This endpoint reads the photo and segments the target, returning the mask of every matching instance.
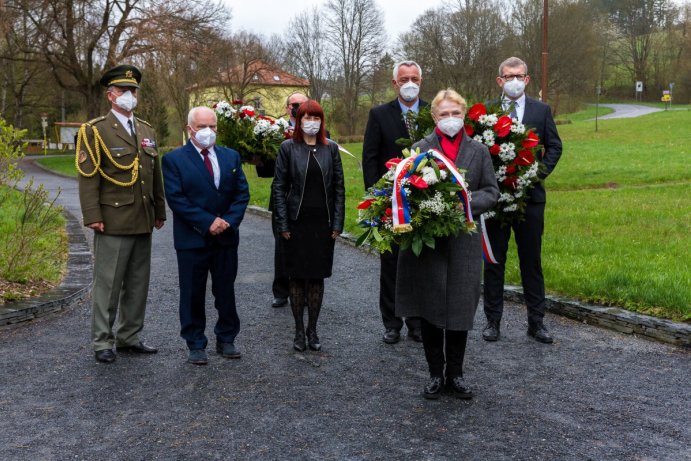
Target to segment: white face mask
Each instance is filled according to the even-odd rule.
[[[459,133],[459,132],[464,125],[464,121],[463,118],[455,117],[448,117],[440,120],[437,125],[440,131],[448,136],[452,137]]]
[[[409,81],[400,87],[400,95],[403,100],[410,102],[416,99],[419,93],[419,85],[411,81]]]
[[[197,131],[194,135],[194,138],[201,147],[207,149],[215,144],[216,134],[211,128],[207,127]]]
[[[506,95],[512,99],[516,99],[521,96],[524,92],[525,88],[525,82],[518,79],[517,77],[513,79],[505,82],[503,86],[503,90]]]
[[[302,122],[302,132],[308,135],[315,135],[319,132],[321,123],[320,121],[306,121],[306,120]]]
[[[131,112],[137,105],[137,98],[133,95],[131,91],[128,90],[121,95],[116,98],[115,104],[122,109],[127,112]]]

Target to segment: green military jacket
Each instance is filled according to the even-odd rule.
[[[90,121],[82,126],[77,144],[76,163],[79,174],[79,193],[84,225],[99,222],[104,222],[104,233],[114,235],[129,235],[151,233],[156,219],[165,220],[165,203],[160,158],[158,154],[154,130],[148,123],[135,117],[136,141],[111,111],[107,115]],[[96,139],[94,128],[98,131],[99,139]],[[103,144],[107,149],[110,155],[105,152]],[[97,142],[100,153],[96,152]]]

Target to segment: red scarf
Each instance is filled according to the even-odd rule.
[[[435,127],[435,132],[439,138],[441,147],[444,155],[450,160],[455,163],[458,154],[460,149],[461,141],[462,143],[463,134],[461,131],[452,139],[447,136],[440,131],[439,128]]]

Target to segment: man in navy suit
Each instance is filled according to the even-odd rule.
[[[163,170],[165,194],[174,219],[174,243],[177,254],[179,279],[181,336],[186,340],[189,351],[188,362],[202,366],[209,361],[206,353],[207,339],[204,333],[206,323],[205,300],[207,276],[211,273],[212,291],[219,318],[214,329],[217,353],[227,358],[241,358],[241,353],[233,344],[241,326],[235,304],[234,284],[238,266],[239,227],[249,201],[249,187],[242,169],[239,153],[234,150],[215,145],[217,121],[214,111],[206,107],[195,107],[189,112],[187,129],[190,139],[186,145],[167,154],[163,159]]]
[[[483,338],[488,341],[498,341],[500,334],[500,322],[503,310],[503,294],[506,256],[511,233],[513,229],[518,253],[521,277],[528,316],[528,335],[543,343],[552,343],[553,339],[543,323],[545,308],[545,292],[541,261],[541,244],[544,225],[544,216],[546,193],[541,180],[530,192],[525,212],[525,219],[502,227],[491,219],[487,220],[486,227],[493,253],[499,264],[484,264],[484,309],[488,322],[483,332]],[[525,95],[525,88],[530,80],[526,63],[519,58],[510,57],[499,66],[499,72],[496,82],[503,89],[502,104],[505,110],[511,110],[512,116],[519,119],[526,127],[534,129],[543,147],[542,151],[538,153],[538,159],[543,166],[539,174],[542,181],[553,171],[562,153],[562,145],[549,106]]]
[[[413,61],[401,61],[394,66],[392,84],[398,96],[394,101],[371,108],[364,136],[362,160],[365,190],[375,184],[388,169],[384,164],[392,158],[401,156],[403,146],[395,142],[401,138],[410,138],[404,117],[409,110],[417,114],[420,108],[429,105],[418,97],[421,80],[421,70],[419,65]],[[398,343],[404,320],[395,316],[395,289],[398,254],[398,247],[394,246],[392,253],[381,254],[380,264],[380,288],[379,305],[385,330],[383,341],[388,344]],[[422,342],[420,318],[406,318],[405,322],[407,326],[409,339]]]

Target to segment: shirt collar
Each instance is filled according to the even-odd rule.
[[[406,113],[409,110],[414,111],[412,112],[418,113],[419,111],[419,106],[420,100],[418,97],[417,99],[413,105],[409,107],[401,103],[400,99],[397,99],[398,102],[401,108],[402,113]]]
[[[190,144],[193,146],[200,156],[203,156],[202,152],[201,154],[202,148],[198,147],[195,143],[190,140]],[[207,149],[209,157],[210,156],[215,156],[214,146],[212,146]]]
[[[121,123],[126,130],[128,130],[128,121],[132,121],[133,127],[134,125],[134,116],[129,117],[129,118],[122,114],[112,109],[111,110],[111,111],[119,122]]]

